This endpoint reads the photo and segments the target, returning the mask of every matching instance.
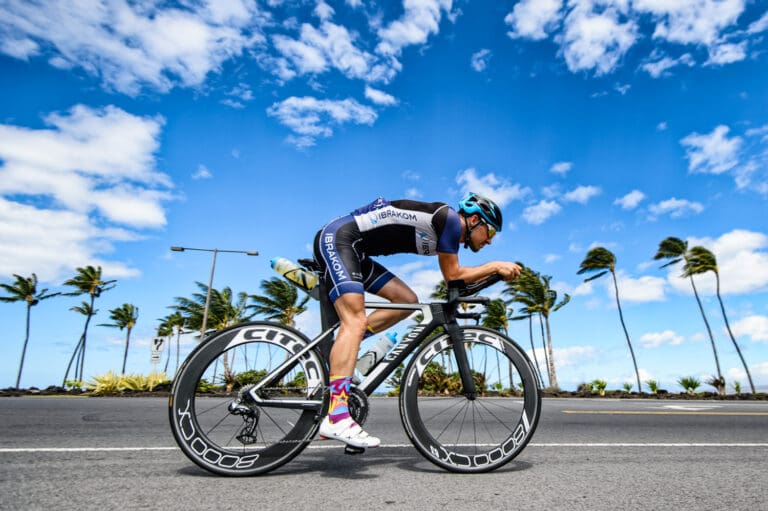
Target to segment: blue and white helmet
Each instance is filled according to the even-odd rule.
[[[474,214],[478,214],[482,219],[499,232],[501,231],[503,222],[502,217],[502,213],[499,207],[491,200],[471,192],[469,192],[459,203],[459,209],[467,216]]]

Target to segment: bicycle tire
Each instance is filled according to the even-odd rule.
[[[487,472],[499,468],[516,457],[530,440],[535,431],[541,411],[541,397],[537,379],[527,355],[515,342],[496,331],[479,327],[460,327],[477,388],[476,399],[469,399],[464,395],[449,334],[443,334],[424,344],[412,358],[403,374],[399,399],[401,418],[407,435],[420,453],[432,463],[452,472],[469,473]],[[514,388],[514,379],[522,383],[519,390]]]
[[[258,391],[262,400],[279,399],[290,402],[283,408],[261,406],[250,397],[247,390],[260,381],[270,372],[308,344],[307,338],[297,330],[271,322],[250,322],[219,331],[208,338],[187,357],[173,383],[169,404],[169,418],[174,437],[185,455],[199,466],[213,473],[230,476],[247,476],[265,473],[286,463],[299,454],[313,438],[327,409],[327,370],[321,356],[314,349],[307,352],[281,380],[279,385]],[[302,401],[315,400],[320,403],[317,410],[291,408],[291,400]],[[239,414],[230,411],[229,406],[236,398],[240,399]],[[300,372],[305,376],[303,387]]]

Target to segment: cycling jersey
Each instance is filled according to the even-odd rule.
[[[411,253],[434,256],[440,253],[458,254],[461,225],[458,213],[445,203],[428,203],[410,200],[387,201],[381,197],[375,201],[331,222],[318,232],[315,241],[315,258],[323,266],[330,297],[333,302],[342,294],[350,292],[363,294],[366,290],[374,294],[395,276],[381,265],[368,257],[401,253]]]

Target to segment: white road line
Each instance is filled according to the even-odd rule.
[[[542,447],[546,448],[559,447],[579,448],[630,447],[665,448],[672,447],[687,448],[691,447],[734,448],[756,447],[768,448],[768,443],[540,443],[532,442],[527,447]],[[180,449],[176,447],[75,447],[69,448],[45,447],[43,448],[0,448],[0,454],[17,453],[71,453],[94,452],[133,452],[156,451],[174,451]],[[342,447],[341,443],[324,444],[318,445],[310,445],[308,449],[320,450],[329,449],[338,449]],[[383,444],[377,449],[388,448],[413,448],[413,444]]]

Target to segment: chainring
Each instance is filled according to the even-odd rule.
[[[369,411],[368,399],[365,393],[355,386],[350,387],[350,393],[348,399],[348,407],[350,415],[356,423],[362,426],[368,417]]]

